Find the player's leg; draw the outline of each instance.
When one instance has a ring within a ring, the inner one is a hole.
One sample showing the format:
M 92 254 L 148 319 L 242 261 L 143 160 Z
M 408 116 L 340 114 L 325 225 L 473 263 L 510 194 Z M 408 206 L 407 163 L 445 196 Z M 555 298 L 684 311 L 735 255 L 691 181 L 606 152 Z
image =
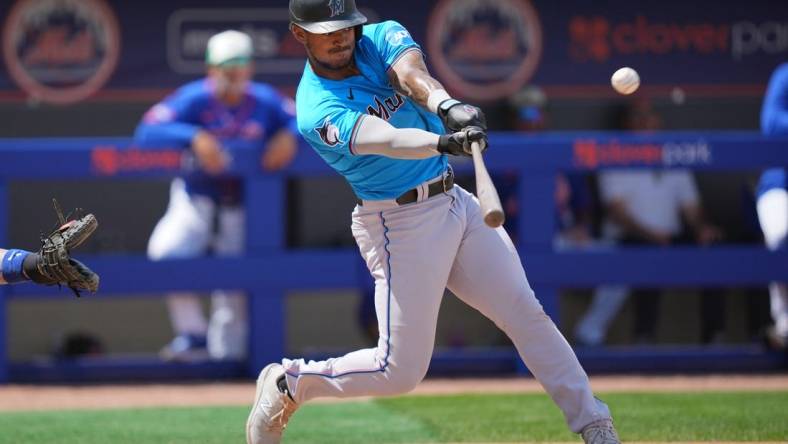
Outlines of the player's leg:
M 595 289 L 592 300 L 590 305 L 578 323 L 574 332 L 577 342 L 583 345 L 595 346 L 602 344 L 606 336 L 610 323 L 617 314 L 629 295 L 629 287 L 620 285 L 601 285 Z
M 588 378 L 569 345 L 552 321 L 545 313 L 529 285 L 517 253 L 506 232 L 501 228 L 493 230 L 485 225 L 476 199 L 464 190 L 457 189 L 456 194 L 467 217 L 467 227 L 448 282 L 449 288 L 462 300 L 475 308 L 496 323 L 512 340 L 525 363 L 563 412 L 571 430 L 578 432 L 591 423 L 611 418 L 608 407 L 593 397 Z
M 462 235 L 464 222 L 451 208 L 454 199 L 443 194 L 423 202 L 388 210 L 360 207 L 354 212 L 352 229 L 360 250 L 375 280 L 375 302 L 380 334 L 378 345 L 374 348 L 356 351 L 342 357 L 318 362 L 306 362 L 300 359 L 283 361 L 287 376 L 287 384 L 297 404 L 318 397 L 340 397 L 393 395 L 409 391 L 417 385 L 426 373 L 432 353 L 438 312 L 453 258 Z
M 764 193 L 757 199 L 757 211 L 767 247 L 771 250 L 786 248 L 786 237 L 788 233 L 788 191 L 783 188 L 775 188 Z M 785 282 L 772 282 L 769 287 L 770 292 L 771 312 L 775 324 L 771 339 L 783 348 L 788 341 L 788 289 Z
M 773 331 L 770 332 L 770 341 L 772 341 L 774 346 L 781 348 L 788 346 L 788 286 L 782 282 L 773 282 L 769 284 L 770 302 L 770 309 L 774 324 Z
M 183 259 L 197 257 L 205 253 L 211 237 L 212 214 L 214 210 L 213 203 L 206 197 L 189 196 L 181 179 L 175 179 L 171 185 L 170 198 L 167 210 L 154 229 L 148 244 L 148 257 L 152 260 Z M 174 341 L 163 350 L 163 355 L 168 358 L 178 358 L 179 351 L 194 348 L 205 347 L 205 337 L 207 329 L 207 322 L 198 297 L 190 293 L 173 293 L 167 296 L 167 304 L 175 336 Z
M 217 290 L 212 293 L 211 315 L 208 326 L 207 343 L 209 355 L 214 359 L 242 359 L 246 356 L 248 336 L 248 324 L 245 293 L 239 291 Z M 245 213 L 242 207 L 235 206 L 220 208 L 218 215 L 218 231 L 215 237 L 213 249 L 217 256 L 228 257 L 239 256 L 243 253 L 245 238 Z

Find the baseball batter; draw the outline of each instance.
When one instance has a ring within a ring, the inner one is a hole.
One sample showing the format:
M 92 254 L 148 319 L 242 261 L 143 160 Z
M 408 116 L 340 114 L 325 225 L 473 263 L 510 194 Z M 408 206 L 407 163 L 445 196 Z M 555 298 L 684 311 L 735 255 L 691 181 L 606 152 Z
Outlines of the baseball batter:
M 511 338 L 525 362 L 563 412 L 571 430 L 581 433 L 587 443 L 619 443 L 607 406 L 592 395 L 587 376 L 569 346 L 541 306 L 530 287 L 513 244 L 504 229 L 491 229 L 484 224 L 477 198 L 455 184 L 446 154 L 467 156 L 474 141 L 486 148 L 485 120 L 478 108 L 455 101 L 427 71 L 422 51 L 404 27 L 393 21 L 363 26 L 367 18 L 357 10 L 354 0 L 290 0 L 291 32 L 306 47 L 308 58 L 296 97 L 298 129 L 322 158 L 348 180 L 359 200 L 352 216 L 352 232 L 376 284 L 375 298 L 380 337 L 377 346 L 320 362 L 290 359 L 267 366 L 259 375 L 255 401 L 247 422 L 248 444 L 279 443 L 287 420 L 299 405 L 316 397 L 393 396 L 410 391 L 425 377 L 432 354 L 439 306 L 445 287 L 496 323 Z M 452 133 L 444 135 L 444 124 Z

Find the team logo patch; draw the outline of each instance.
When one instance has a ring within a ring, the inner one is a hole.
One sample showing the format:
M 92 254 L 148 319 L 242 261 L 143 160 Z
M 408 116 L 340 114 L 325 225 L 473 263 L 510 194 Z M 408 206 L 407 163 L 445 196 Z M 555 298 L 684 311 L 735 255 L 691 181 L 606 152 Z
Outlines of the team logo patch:
M 328 5 L 330 9 L 330 17 L 334 17 L 344 13 L 345 6 L 344 4 L 344 0 L 330 0 Z
M 470 105 L 465 104 L 463 107 L 466 112 L 473 116 L 478 117 L 478 112 L 476 108 Z
M 318 133 L 318 134 L 323 142 L 327 145 L 332 147 L 345 142 L 339 139 L 339 130 L 337 126 L 331 123 L 330 117 L 323 122 L 322 126 L 313 129 Z
M 533 75 L 540 60 L 542 48 L 542 34 L 540 22 L 536 11 L 529 0 L 441 0 L 433 11 L 429 22 L 427 39 L 430 56 L 437 74 L 452 89 L 462 92 L 470 98 L 480 100 L 494 100 L 506 97 L 520 90 Z
M 8 72 L 15 82 L 34 99 L 53 103 L 66 104 L 80 101 L 102 88 L 116 68 L 120 47 L 120 35 L 116 17 L 104 0 L 18 0 L 8 14 L 3 31 L 3 55 Z
M 165 123 L 173 121 L 175 117 L 175 112 L 168 106 L 160 103 L 155 105 L 148 111 L 147 111 L 143 117 L 143 121 L 147 124 L 154 124 Z
M 386 39 L 389 44 L 393 46 L 399 46 L 403 44 L 406 40 L 410 40 L 411 36 L 407 30 L 402 27 L 393 27 L 387 31 L 386 35 Z

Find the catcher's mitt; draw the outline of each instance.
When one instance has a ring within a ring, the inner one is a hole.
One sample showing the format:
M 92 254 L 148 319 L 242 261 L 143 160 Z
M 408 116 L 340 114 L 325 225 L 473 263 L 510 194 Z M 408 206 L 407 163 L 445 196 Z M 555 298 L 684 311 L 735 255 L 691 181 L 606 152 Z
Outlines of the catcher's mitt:
M 82 244 L 97 228 L 98 223 L 94 215 L 90 214 L 67 221 L 57 201 L 53 198 L 53 204 L 58 217 L 59 227 L 47 236 L 42 236 L 42 246 L 38 252 L 35 264 L 35 271 L 28 274 L 34 282 L 49 285 L 67 285 L 79 298 L 81 289 L 96 293 L 99 283 L 99 276 L 82 263 L 70 257 L 69 250 Z

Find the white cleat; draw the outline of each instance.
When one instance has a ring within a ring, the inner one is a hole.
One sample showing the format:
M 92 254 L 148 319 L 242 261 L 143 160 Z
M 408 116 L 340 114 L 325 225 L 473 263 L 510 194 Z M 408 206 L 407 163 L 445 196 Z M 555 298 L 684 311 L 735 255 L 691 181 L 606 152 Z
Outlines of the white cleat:
M 620 440 L 611 419 L 604 419 L 588 424 L 581 432 L 581 436 L 586 444 L 620 444 Z
M 284 373 L 283 367 L 279 364 L 269 364 L 261 372 L 257 380 L 255 400 L 246 425 L 246 436 L 247 444 L 279 444 L 284 430 L 290 417 L 294 413 L 298 406 L 287 393 L 280 391 L 277 381 Z

